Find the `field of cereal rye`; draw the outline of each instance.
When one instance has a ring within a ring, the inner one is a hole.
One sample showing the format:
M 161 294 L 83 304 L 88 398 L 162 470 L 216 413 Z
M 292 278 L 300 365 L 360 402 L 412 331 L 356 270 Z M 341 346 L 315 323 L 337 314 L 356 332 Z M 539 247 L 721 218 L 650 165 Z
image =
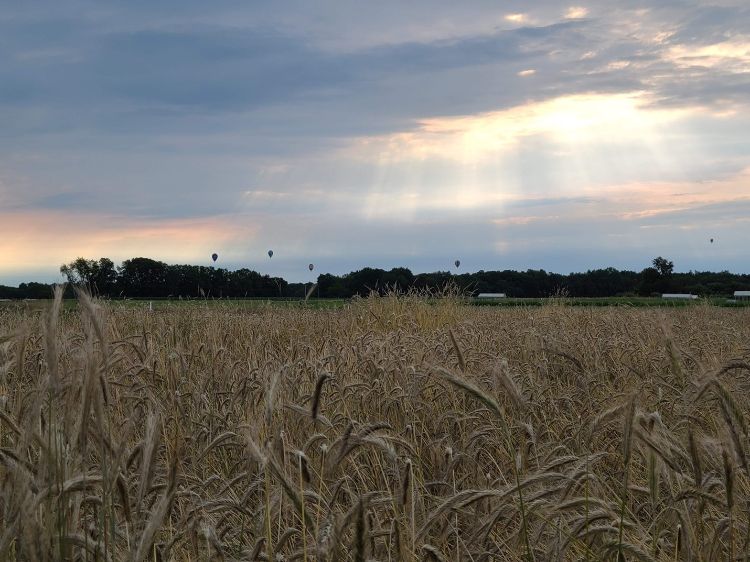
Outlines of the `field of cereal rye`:
M 433 302 L 410 296 L 365 298 L 339 309 L 260 307 L 244 310 L 228 305 L 167 306 L 151 311 L 83 299 L 75 310 L 30 310 L 8 306 L 0 309 L 0 551 L 7 560 L 637 560 L 745 560 L 750 552 L 748 439 L 750 374 L 750 310 L 698 306 L 681 309 L 575 308 L 564 306 L 477 308 L 451 298 Z

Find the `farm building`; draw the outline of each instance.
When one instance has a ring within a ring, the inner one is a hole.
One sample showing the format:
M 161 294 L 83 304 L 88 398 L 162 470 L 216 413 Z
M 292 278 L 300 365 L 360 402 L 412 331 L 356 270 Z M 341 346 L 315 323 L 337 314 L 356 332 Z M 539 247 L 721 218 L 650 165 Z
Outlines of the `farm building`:
M 689 294 L 671 293 L 666 293 L 661 295 L 663 299 L 679 300 L 694 300 L 700 298 L 696 295 Z
M 504 293 L 479 293 L 476 298 L 483 299 L 495 299 L 506 298 L 507 295 Z
M 750 291 L 741 291 L 739 290 L 734 292 L 734 299 L 739 300 L 750 300 Z

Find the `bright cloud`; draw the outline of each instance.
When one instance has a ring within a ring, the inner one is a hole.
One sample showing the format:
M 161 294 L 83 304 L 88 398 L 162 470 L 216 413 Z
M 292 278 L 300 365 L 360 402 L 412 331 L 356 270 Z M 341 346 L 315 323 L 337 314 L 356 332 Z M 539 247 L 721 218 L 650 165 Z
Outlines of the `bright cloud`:
M 359 140 L 355 149 L 362 157 L 394 160 L 440 158 L 468 163 L 477 162 L 512 149 L 523 139 L 534 136 L 543 136 L 563 145 L 589 143 L 611 138 L 615 131 L 618 142 L 625 140 L 632 142 L 652 141 L 659 133 L 658 129 L 695 112 L 696 108 L 655 108 L 649 104 L 648 96 L 641 92 L 617 94 L 585 94 L 561 97 L 539 102 L 533 102 L 504 110 L 469 116 L 425 119 L 419 122 L 415 130 L 390 135 Z
M 670 48 L 667 53 L 667 59 L 682 68 L 698 67 L 711 68 L 721 68 L 729 72 L 742 74 L 750 72 L 750 36 L 744 36 L 721 42 L 708 45 L 696 46 L 680 44 Z
M 513 14 L 508 14 L 504 16 L 505 20 L 514 23 L 518 24 L 527 22 L 529 18 L 527 14 L 521 13 L 511 13 Z
M 588 9 L 584 7 L 578 6 L 572 6 L 567 9 L 564 17 L 567 19 L 577 19 L 586 17 L 588 14 Z

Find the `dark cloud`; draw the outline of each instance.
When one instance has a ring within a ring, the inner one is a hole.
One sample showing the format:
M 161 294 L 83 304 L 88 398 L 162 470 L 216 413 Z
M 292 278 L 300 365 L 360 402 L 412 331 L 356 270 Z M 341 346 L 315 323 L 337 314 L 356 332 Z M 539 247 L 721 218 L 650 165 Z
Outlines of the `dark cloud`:
M 246 134 L 267 124 L 266 112 L 274 113 L 272 125 L 278 135 L 294 136 L 312 130 L 317 135 L 364 134 L 407 127 L 413 117 L 471 113 L 511 106 L 531 97 L 537 99 L 585 91 L 617 91 L 650 88 L 667 102 L 739 99 L 747 85 L 747 74 L 718 77 L 715 71 L 686 75 L 661 58 L 665 49 L 680 39 L 692 44 L 716 40 L 717 30 L 738 29 L 748 20 L 747 9 L 688 7 L 666 4 L 652 7 L 648 13 L 615 11 L 610 19 L 602 7 L 588 19 L 555 22 L 567 6 L 558 4 L 538 4 L 535 11 L 552 23 L 527 25 L 511 29 L 490 28 L 478 34 L 460 34 L 460 28 L 446 38 L 418 41 L 408 39 L 346 50 L 324 48 L 319 37 L 291 33 L 304 27 L 291 25 L 287 11 L 269 5 L 236 18 L 237 22 L 205 24 L 201 20 L 222 22 L 220 9 L 210 10 L 190 2 L 176 14 L 167 9 L 132 6 L 110 14 L 86 5 L 93 15 L 74 19 L 54 12 L 0 21 L 4 62 L 0 69 L 0 104 L 21 109 L 15 119 L 10 114 L 5 134 L 83 129 L 100 134 L 154 133 L 154 129 L 178 132 L 237 127 L 237 114 Z M 628 29 L 617 31 L 623 17 L 642 27 L 646 39 L 663 25 L 676 30 L 667 44 L 650 44 Z M 465 10 L 502 21 L 502 13 L 479 4 Z M 425 10 L 420 6 L 401 15 L 408 23 Z M 515 75 L 529 66 L 537 71 L 530 80 Z M 608 68 L 608 63 L 627 61 L 631 66 Z M 336 34 L 336 13 L 326 31 Z M 302 9 L 297 24 L 312 16 Z M 386 20 L 387 6 L 374 20 Z M 202 116 L 213 116 L 217 122 L 209 125 Z M 651 84 L 656 73 L 663 79 Z

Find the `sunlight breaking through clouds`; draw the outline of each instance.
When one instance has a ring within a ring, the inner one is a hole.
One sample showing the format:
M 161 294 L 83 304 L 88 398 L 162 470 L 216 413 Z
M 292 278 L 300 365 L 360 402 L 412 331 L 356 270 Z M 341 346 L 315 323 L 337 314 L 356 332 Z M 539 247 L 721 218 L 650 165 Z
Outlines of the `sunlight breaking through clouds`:
M 597 143 L 615 137 L 619 143 L 657 142 L 663 128 L 699 110 L 695 108 L 657 108 L 649 105 L 649 97 L 642 92 L 618 94 L 585 94 L 561 97 L 539 102 L 534 102 L 499 111 L 467 116 L 423 119 L 419 121 L 415 130 L 377 137 L 359 139 L 353 152 L 363 158 L 385 159 L 389 161 L 408 160 L 422 160 L 435 157 L 469 164 L 476 163 L 512 149 L 526 138 L 541 136 L 563 145 L 579 147 L 586 144 Z
M 710 139 L 698 144 L 690 131 L 696 120 L 720 122 L 727 117 L 700 106 L 661 106 L 645 91 L 615 94 L 593 93 L 561 97 L 474 115 L 422 119 L 413 130 L 359 139 L 344 151 L 345 158 L 356 158 L 378 169 L 377 178 L 360 204 L 365 219 L 410 221 L 440 213 L 504 213 L 521 203 L 531 205 L 532 214 L 492 218 L 492 224 L 526 224 L 542 221 L 548 224 L 574 218 L 598 222 L 605 217 L 620 221 L 680 211 L 712 204 L 743 200 L 747 172 L 728 182 L 689 181 L 689 167 L 706 158 L 710 151 Z M 557 196 L 566 201 L 581 197 L 588 203 L 572 206 L 554 201 Z M 534 200 L 551 207 L 547 215 L 534 212 Z M 534 161 L 533 173 L 518 164 L 531 157 Z M 435 167 L 442 170 L 439 178 L 425 179 Z

